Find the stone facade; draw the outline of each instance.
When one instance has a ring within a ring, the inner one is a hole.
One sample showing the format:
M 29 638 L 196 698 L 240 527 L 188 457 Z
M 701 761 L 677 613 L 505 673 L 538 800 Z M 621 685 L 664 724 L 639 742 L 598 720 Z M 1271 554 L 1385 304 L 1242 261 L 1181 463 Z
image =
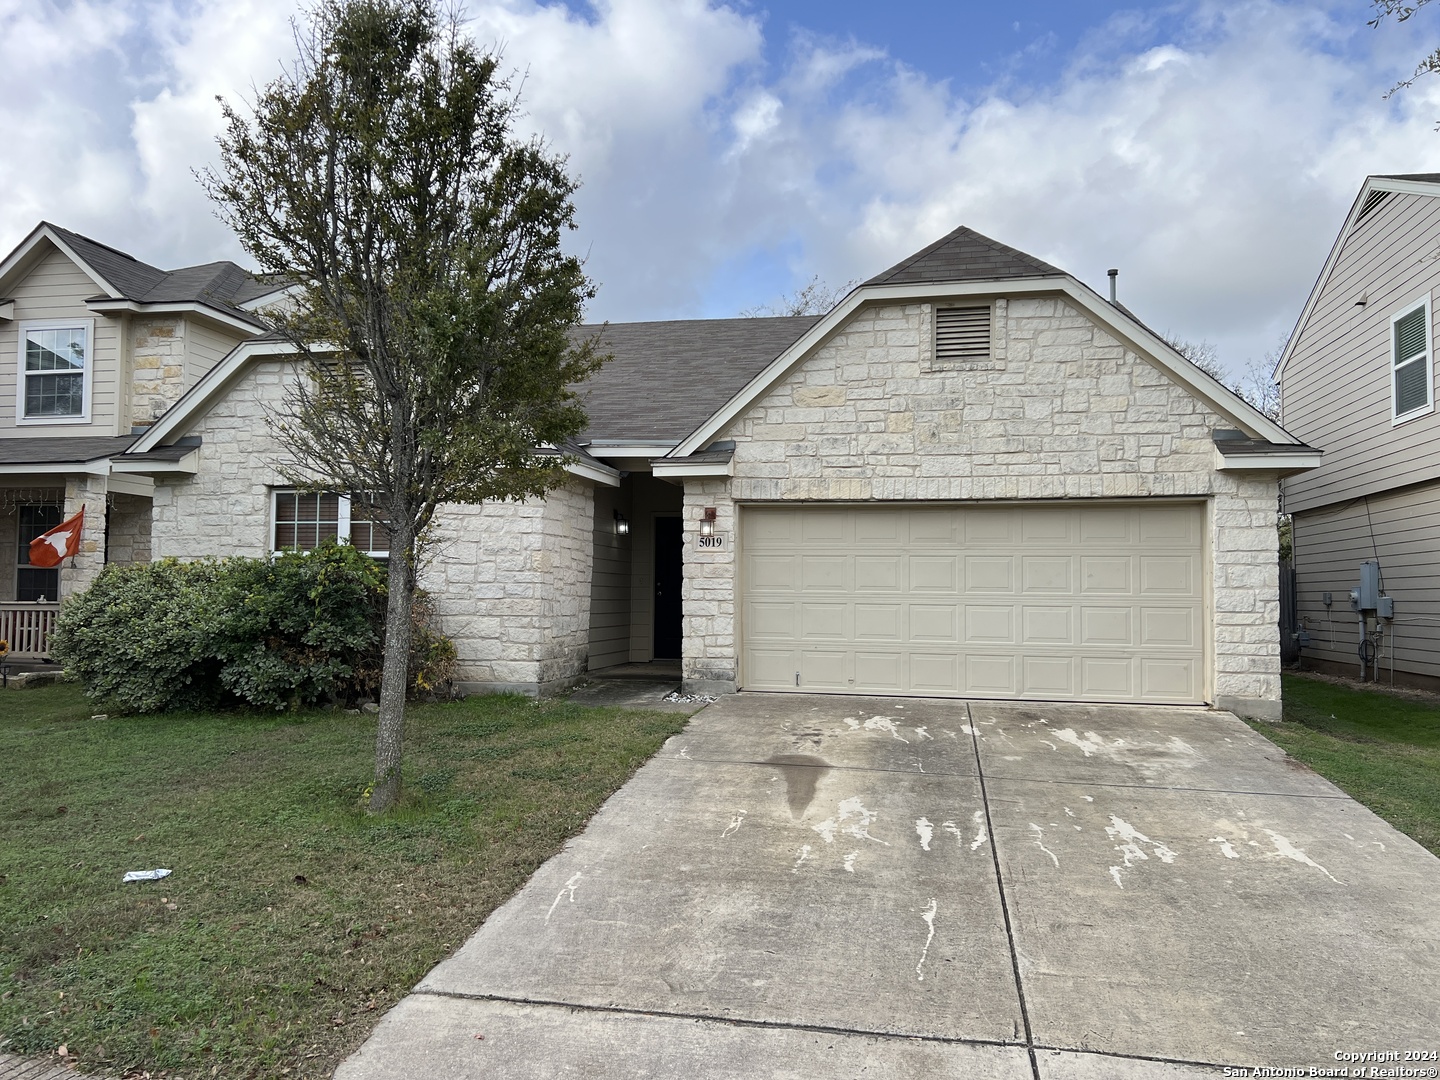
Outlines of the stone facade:
M 130 394 L 130 426 L 148 426 L 179 399 L 185 388 L 186 353 L 185 320 L 180 317 L 137 317 L 130 322 L 129 343 L 132 360 Z
M 735 503 L 783 501 L 1062 500 L 1194 496 L 1210 504 L 1212 683 L 1215 704 L 1251 715 L 1279 716 L 1278 588 L 1275 479 L 1216 472 L 1212 430 L 1231 424 L 1061 298 L 1024 297 L 999 304 L 990 359 L 942 366 L 931 358 L 932 310 L 929 304 L 866 307 L 719 435 L 736 441 L 732 479 L 687 481 L 686 522 L 697 522 L 704 506 L 717 508 L 718 529 L 734 536 Z M 686 543 L 684 677 L 689 685 L 733 689 L 737 675 L 735 553 L 696 551 Z
M 108 564 L 130 565 L 149 562 L 151 549 L 151 501 L 141 496 L 113 492 L 109 497 L 107 548 L 104 561 Z
M 60 576 L 60 597 L 62 601 L 90 586 L 103 568 L 105 561 L 105 537 L 108 481 L 104 475 L 80 474 L 67 477 L 63 515 L 66 520 L 84 508 L 85 516 L 81 533 L 80 549 L 74 558 L 64 562 Z
M 440 629 L 454 640 L 459 654 L 459 681 L 468 690 L 497 689 L 536 693 L 558 690 L 584 671 L 588 635 L 592 545 L 593 495 L 588 482 L 572 481 L 539 501 L 443 507 L 437 517 L 433 547 L 421 573 L 420 584 L 432 594 Z M 192 477 L 157 479 L 153 502 L 153 557 L 262 556 L 270 551 L 272 489 L 285 484 L 280 468 L 282 450 L 266 422 L 279 411 L 294 366 L 272 360 L 254 365 L 188 432 L 201 437 L 198 472 Z

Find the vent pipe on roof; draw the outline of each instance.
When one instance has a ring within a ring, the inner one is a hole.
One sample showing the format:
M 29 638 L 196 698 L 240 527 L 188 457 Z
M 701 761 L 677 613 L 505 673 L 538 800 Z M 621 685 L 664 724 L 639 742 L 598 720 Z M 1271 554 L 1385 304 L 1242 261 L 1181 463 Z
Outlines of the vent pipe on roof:
M 1117 303 L 1117 281 L 1119 272 L 1118 268 L 1112 268 L 1107 271 L 1109 279 L 1109 299 L 1112 304 Z

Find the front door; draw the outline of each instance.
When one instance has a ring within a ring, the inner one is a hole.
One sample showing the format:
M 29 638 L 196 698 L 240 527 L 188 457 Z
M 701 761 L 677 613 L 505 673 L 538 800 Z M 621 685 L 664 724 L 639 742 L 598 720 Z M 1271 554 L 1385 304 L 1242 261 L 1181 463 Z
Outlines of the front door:
M 683 536 L 681 519 L 677 517 L 662 517 L 655 520 L 655 592 L 654 655 L 655 659 L 677 659 L 681 658 L 682 626 Z

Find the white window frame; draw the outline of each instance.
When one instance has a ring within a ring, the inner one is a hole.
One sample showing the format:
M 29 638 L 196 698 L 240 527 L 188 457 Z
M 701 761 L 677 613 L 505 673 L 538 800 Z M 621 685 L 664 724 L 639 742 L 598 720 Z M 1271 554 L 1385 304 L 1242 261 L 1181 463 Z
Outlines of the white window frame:
M 91 318 L 25 320 L 18 324 L 16 370 L 16 426 L 74 425 L 91 423 L 95 338 L 95 320 Z M 29 332 L 37 330 L 53 330 L 57 329 L 83 329 L 86 336 L 84 365 L 81 370 L 82 386 L 82 413 L 78 416 L 52 417 L 27 417 L 25 413 L 26 381 L 31 374 L 39 375 L 48 374 L 44 372 L 28 373 L 25 366 L 26 343 Z
M 1433 341 L 1433 320 L 1431 294 L 1427 294 L 1401 307 L 1390 317 L 1386 351 L 1387 368 L 1390 387 L 1392 428 L 1435 412 L 1435 395 L 1433 369 L 1434 346 Z M 1422 306 L 1425 312 L 1426 346 L 1424 353 L 1408 362 L 1424 364 L 1427 401 L 1425 405 L 1410 410 L 1402 414 L 1398 412 L 1398 386 L 1395 350 L 1396 344 L 1396 324 Z
M 277 544 L 278 514 L 277 499 L 283 495 L 292 495 L 303 492 L 295 488 L 276 487 L 271 489 L 270 512 L 269 546 L 272 553 L 277 554 L 287 551 L 298 550 L 303 551 L 312 549 L 290 548 L 280 548 Z M 337 542 L 350 544 L 352 531 L 351 514 L 352 497 L 348 495 L 340 495 L 338 505 Z M 361 549 L 364 554 L 378 561 L 387 561 L 391 554 L 388 550 L 376 551 Z

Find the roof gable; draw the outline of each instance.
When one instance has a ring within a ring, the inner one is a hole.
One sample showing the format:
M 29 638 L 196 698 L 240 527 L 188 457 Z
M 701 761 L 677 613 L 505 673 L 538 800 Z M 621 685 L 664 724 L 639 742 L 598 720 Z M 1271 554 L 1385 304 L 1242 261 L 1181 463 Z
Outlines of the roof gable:
M 984 281 L 998 281 L 1043 277 L 1065 277 L 1065 272 L 1028 254 L 994 240 L 966 227 L 962 226 L 865 282 L 866 285 Z
M 1347 241 L 1362 219 L 1379 210 L 1383 203 L 1379 197 L 1386 193 L 1401 193 L 1440 198 L 1440 173 L 1414 173 L 1410 174 L 1378 174 L 1367 177 L 1341 227 L 1322 268 L 1293 327 L 1281 356 L 1272 373 L 1272 378 L 1278 382 L 1282 377 L 1305 326 L 1326 289 Z

